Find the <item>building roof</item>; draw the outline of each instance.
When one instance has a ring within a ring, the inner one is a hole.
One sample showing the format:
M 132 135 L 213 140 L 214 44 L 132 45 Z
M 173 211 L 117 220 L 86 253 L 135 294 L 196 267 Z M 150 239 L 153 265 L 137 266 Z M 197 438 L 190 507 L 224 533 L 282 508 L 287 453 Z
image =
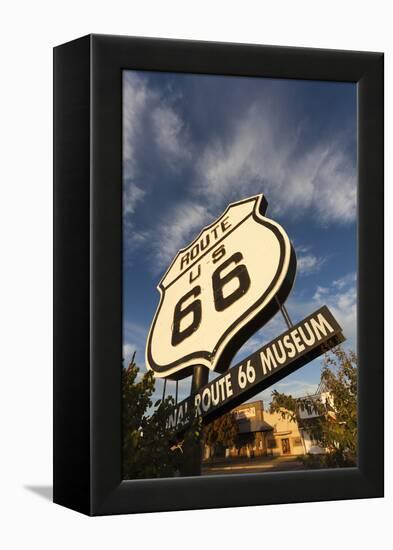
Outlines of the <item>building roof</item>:
M 273 427 L 265 421 L 258 419 L 243 419 L 238 421 L 239 433 L 247 433 L 265 431 L 272 431 Z

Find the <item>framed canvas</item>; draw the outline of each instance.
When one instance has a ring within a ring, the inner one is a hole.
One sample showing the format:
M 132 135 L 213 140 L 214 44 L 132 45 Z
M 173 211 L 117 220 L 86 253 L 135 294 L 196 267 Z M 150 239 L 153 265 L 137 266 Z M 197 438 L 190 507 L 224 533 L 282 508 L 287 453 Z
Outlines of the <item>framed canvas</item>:
M 54 48 L 54 502 L 89 515 L 98 515 L 376 497 L 383 495 L 383 54 L 378 53 L 216 43 L 98 35 L 90 35 Z

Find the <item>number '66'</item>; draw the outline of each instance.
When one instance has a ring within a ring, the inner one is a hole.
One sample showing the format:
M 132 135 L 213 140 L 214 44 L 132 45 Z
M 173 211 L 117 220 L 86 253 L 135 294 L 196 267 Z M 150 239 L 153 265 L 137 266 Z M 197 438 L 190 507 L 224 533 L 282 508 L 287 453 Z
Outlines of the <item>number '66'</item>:
M 238 384 L 241 389 L 245 388 L 248 383 L 252 384 L 255 380 L 256 376 L 256 373 L 254 368 L 251 364 L 250 360 L 248 360 L 245 370 L 246 371 L 243 371 L 243 367 L 241 364 L 238 371 Z
M 216 311 L 220 312 L 225 310 L 245 294 L 250 286 L 250 278 L 246 266 L 240 263 L 243 259 L 241 252 L 236 252 L 219 266 L 212 274 L 212 295 Z M 198 298 L 201 294 L 201 287 L 197 285 L 184 295 L 177 303 L 174 310 L 172 338 L 171 342 L 173 346 L 176 346 L 197 330 L 200 325 L 202 318 L 202 304 L 200 299 Z M 236 278 L 238 281 L 237 287 L 228 295 L 224 296 L 223 287 Z M 190 313 L 193 315 L 191 323 L 185 328 L 181 329 L 180 325 L 182 320 Z M 226 274 L 222 276 L 222 272 L 232 264 L 236 265 Z M 184 305 L 191 297 L 196 298 L 190 304 Z

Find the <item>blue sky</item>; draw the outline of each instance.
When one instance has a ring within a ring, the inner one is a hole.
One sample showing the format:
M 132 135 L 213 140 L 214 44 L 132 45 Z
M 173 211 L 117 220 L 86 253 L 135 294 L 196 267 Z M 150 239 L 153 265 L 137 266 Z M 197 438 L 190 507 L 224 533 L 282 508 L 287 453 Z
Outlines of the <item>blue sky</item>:
M 126 363 L 135 349 L 138 364 L 145 372 L 144 351 L 147 333 L 159 300 L 157 284 L 178 250 L 193 240 L 202 228 L 220 215 L 229 203 L 260 193 L 265 194 L 269 204 L 266 216 L 274 219 L 284 227 L 294 245 L 298 260 L 296 281 L 286 306 L 295 323 L 324 304 L 328 305 L 343 328 L 349 348 L 356 349 L 356 212 L 357 205 L 356 128 L 356 85 L 344 83 L 129 71 L 123 74 L 123 138 L 124 320 L 123 355 Z M 320 379 L 321 360 L 317 359 L 256 397 L 268 402 L 273 388 L 298 396 L 314 392 Z M 234 359 L 234 364 L 286 329 L 279 313 L 246 343 Z M 190 379 L 179 382 L 179 398 L 185 398 L 190 392 Z M 161 396 L 163 381 L 156 382 L 157 397 Z M 175 382 L 168 382 L 168 392 L 175 393 Z

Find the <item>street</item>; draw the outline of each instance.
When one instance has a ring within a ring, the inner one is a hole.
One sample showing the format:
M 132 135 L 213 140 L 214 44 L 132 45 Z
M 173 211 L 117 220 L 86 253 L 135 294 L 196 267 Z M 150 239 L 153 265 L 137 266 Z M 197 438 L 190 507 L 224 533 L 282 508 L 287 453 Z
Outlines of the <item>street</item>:
M 274 457 L 268 456 L 270 457 L 264 457 L 236 459 L 230 459 L 210 464 L 204 464 L 202 470 L 203 475 L 231 474 L 248 473 L 257 473 L 271 471 L 288 471 L 304 469 L 303 463 L 299 459 L 297 456 L 293 456 L 283 457 L 285 456 Z

